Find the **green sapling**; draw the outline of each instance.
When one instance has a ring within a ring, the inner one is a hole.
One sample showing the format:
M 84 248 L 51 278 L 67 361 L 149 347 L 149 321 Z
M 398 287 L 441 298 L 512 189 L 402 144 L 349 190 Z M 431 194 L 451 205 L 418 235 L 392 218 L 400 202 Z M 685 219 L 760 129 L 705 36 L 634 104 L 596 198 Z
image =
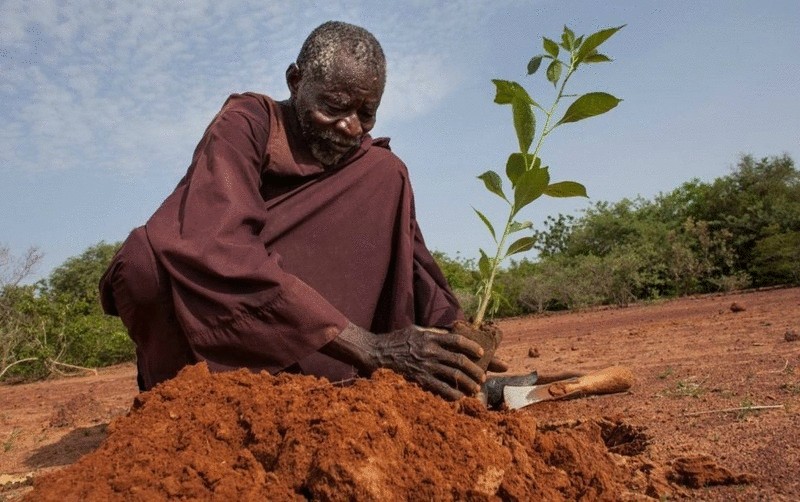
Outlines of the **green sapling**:
M 488 312 L 496 312 L 501 299 L 494 287 L 495 276 L 504 260 L 512 255 L 532 249 L 535 243 L 534 236 L 524 236 L 511 241 L 512 235 L 532 228 L 531 221 L 518 221 L 519 212 L 541 196 L 562 197 L 588 196 L 582 184 L 572 181 L 551 182 L 548 166 L 542 164 L 540 152 L 545 139 L 559 126 L 605 113 L 617 106 L 621 100 L 605 92 L 590 92 L 577 97 L 568 107 L 561 118 L 554 122 L 554 116 L 562 99 L 576 97 L 565 93 L 566 86 L 573 74 L 584 64 L 610 62 L 611 58 L 598 52 L 598 47 L 623 27 L 607 28 L 585 37 L 577 36 L 565 25 L 560 44 L 543 36 L 544 53 L 530 59 L 526 72 L 532 76 L 544 62 L 548 63 L 545 75 L 557 93 L 550 108 L 542 107 L 517 81 L 493 80 L 496 87 L 495 104 L 511 105 L 514 126 L 519 144 L 519 152 L 512 153 L 507 160 L 505 173 L 513 194 L 506 196 L 501 175 L 491 169 L 478 176 L 489 191 L 498 196 L 509 205 L 509 215 L 500 233 L 481 211 L 473 208 L 492 236 L 498 246 L 492 258 L 481 248 L 479 262 L 480 284 L 478 292 L 478 308 L 472 324 L 479 328 Z M 544 119 L 537 136 L 537 113 Z

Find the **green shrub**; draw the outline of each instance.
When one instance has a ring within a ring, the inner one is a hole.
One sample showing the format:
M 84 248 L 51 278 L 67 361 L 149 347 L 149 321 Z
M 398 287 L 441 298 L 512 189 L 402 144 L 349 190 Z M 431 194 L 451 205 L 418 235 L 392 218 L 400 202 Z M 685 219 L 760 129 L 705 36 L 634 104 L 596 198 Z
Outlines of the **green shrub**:
M 71 370 L 72 366 L 92 368 L 134 360 L 135 348 L 119 318 L 103 315 L 99 301 L 98 282 L 119 245 L 100 242 L 77 257 L 71 258 L 52 272 L 48 279 L 29 286 L 5 283 L 0 290 L 0 379 L 7 381 L 33 380 L 46 377 L 54 372 L 61 373 Z
M 753 259 L 750 269 L 754 275 L 758 277 L 760 282 L 764 284 L 789 284 L 796 285 L 800 284 L 800 232 L 793 231 L 770 235 L 756 242 L 753 255 Z

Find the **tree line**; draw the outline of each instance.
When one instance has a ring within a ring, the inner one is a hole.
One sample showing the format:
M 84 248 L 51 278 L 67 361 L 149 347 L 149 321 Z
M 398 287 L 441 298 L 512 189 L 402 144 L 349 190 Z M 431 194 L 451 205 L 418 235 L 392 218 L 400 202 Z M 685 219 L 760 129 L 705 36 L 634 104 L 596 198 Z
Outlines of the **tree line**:
M 659 194 L 651 200 L 640 197 L 615 202 L 596 202 L 578 216 L 560 214 L 548 217 L 541 228 L 534 232 L 536 259 L 514 261 L 501 272 L 497 280 L 500 294 L 494 306 L 494 314 L 500 317 L 601 305 L 625 305 L 637 301 L 766 286 L 800 284 L 800 173 L 788 155 L 757 159 L 745 154 L 728 175 L 707 183 L 694 178 L 668 193 Z M 479 285 L 475 261 L 436 253 L 436 258 L 467 312 L 475 308 L 474 289 Z
M 513 261 L 498 273 L 499 294 L 492 308 L 493 316 L 500 317 L 601 305 L 625 305 L 638 301 L 763 286 L 800 285 L 800 173 L 788 155 L 758 159 L 743 155 L 730 174 L 708 183 L 695 179 L 649 200 L 640 197 L 612 203 L 596 202 L 578 216 L 560 214 L 548 217 L 541 229 L 534 231 L 536 258 Z M 135 360 L 135 349 L 119 319 L 102 313 L 97 283 L 120 244 L 101 242 L 61 264 L 47 278 L 32 284 L 24 284 L 43 256 L 35 247 L 16 258 L 7 247 L 0 246 L 0 381 L 23 381 Z M 480 276 L 475 260 L 433 253 L 468 315 L 475 312 Z

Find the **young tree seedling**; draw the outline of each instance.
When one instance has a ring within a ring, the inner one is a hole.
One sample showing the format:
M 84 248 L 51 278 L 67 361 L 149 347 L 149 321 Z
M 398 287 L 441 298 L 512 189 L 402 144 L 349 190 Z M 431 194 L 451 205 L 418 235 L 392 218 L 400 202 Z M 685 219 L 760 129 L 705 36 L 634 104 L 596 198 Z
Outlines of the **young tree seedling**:
M 505 174 L 510 183 L 512 196 L 505 196 L 501 175 L 491 169 L 478 176 L 490 192 L 500 197 L 509 207 L 509 215 L 500 233 L 496 232 L 495 227 L 481 211 L 473 208 L 492 236 L 497 246 L 492 258 L 480 248 L 479 271 L 478 308 L 472 324 L 479 327 L 487 313 L 495 313 L 500 303 L 500 298 L 493 285 L 498 270 L 506 258 L 532 249 L 535 243 L 534 236 L 521 237 L 507 244 L 513 234 L 533 228 L 531 222 L 516 219 L 521 210 L 543 195 L 562 197 L 587 196 L 585 186 L 575 181 L 550 182 L 549 166 L 543 165 L 539 155 L 545 139 L 558 127 L 605 113 L 617 106 L 621 100 L 605 92 L 590 92 L 577 97 L 559 120 L 554 122 L 554 116 L 562 99 L 574 97 L 565 93 L 566 86 L 572 76 L 582 65 L 609 62 L 611 58 L 597 51 L 599 46 L 624 26 L 604 29 L 585 37 L 576 37 L 572 30 L 565 26 L 559 43 L 543 36 L 544 53 L 531 58 L 527 66 L 527 74 L 534 75 L 543 62 L 547 62 L 545 76 L 557 93 L 552 105 L 546 108 L 533 99 L 518 82 L 495 79 L 496 94 L 493 102 L 502 105 L 511 105 L 514 126 L 519 145 L 519 152 L 512 153 L 507 160 Z M 544 118 L 537 137 L 537 113 Z

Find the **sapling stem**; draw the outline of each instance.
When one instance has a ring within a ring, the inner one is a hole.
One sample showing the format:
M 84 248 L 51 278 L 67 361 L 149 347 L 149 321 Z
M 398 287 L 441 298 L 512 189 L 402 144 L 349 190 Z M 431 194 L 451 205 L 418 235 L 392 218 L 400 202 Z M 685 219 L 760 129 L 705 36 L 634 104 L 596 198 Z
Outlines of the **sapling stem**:
M 491 273 L 485 285 L 483 294 L 480 301 L 478 310 L 472 323 L 473 327 L 479 328 L 482 323 L 485 316 L 488 305 L 492 298 L 493 285 L 496 274 L 502 261 L 505 250 L 505 243 L 508 237 L 510 228 L 513 221 L 513 209 L 512 213 L 509 217 L 498 245 L 497 251 L 494 258 L 491 263 Z
M 572 62 L 568 71 L 560 87 L 558 94 L 549 111 L 545 111 L 546 116 L 540 137 L 533 154 L 533 159 L 537 158 L 539 152 L 544 140 L 556 126 L 552 128 L 548 129 L 552 116 L 555 112 L 557 106 L 564 95 L 564 90 L 569 79 L 575 71 L 574 62 Z M 526 161 L 526 168 L 529 168 Z

